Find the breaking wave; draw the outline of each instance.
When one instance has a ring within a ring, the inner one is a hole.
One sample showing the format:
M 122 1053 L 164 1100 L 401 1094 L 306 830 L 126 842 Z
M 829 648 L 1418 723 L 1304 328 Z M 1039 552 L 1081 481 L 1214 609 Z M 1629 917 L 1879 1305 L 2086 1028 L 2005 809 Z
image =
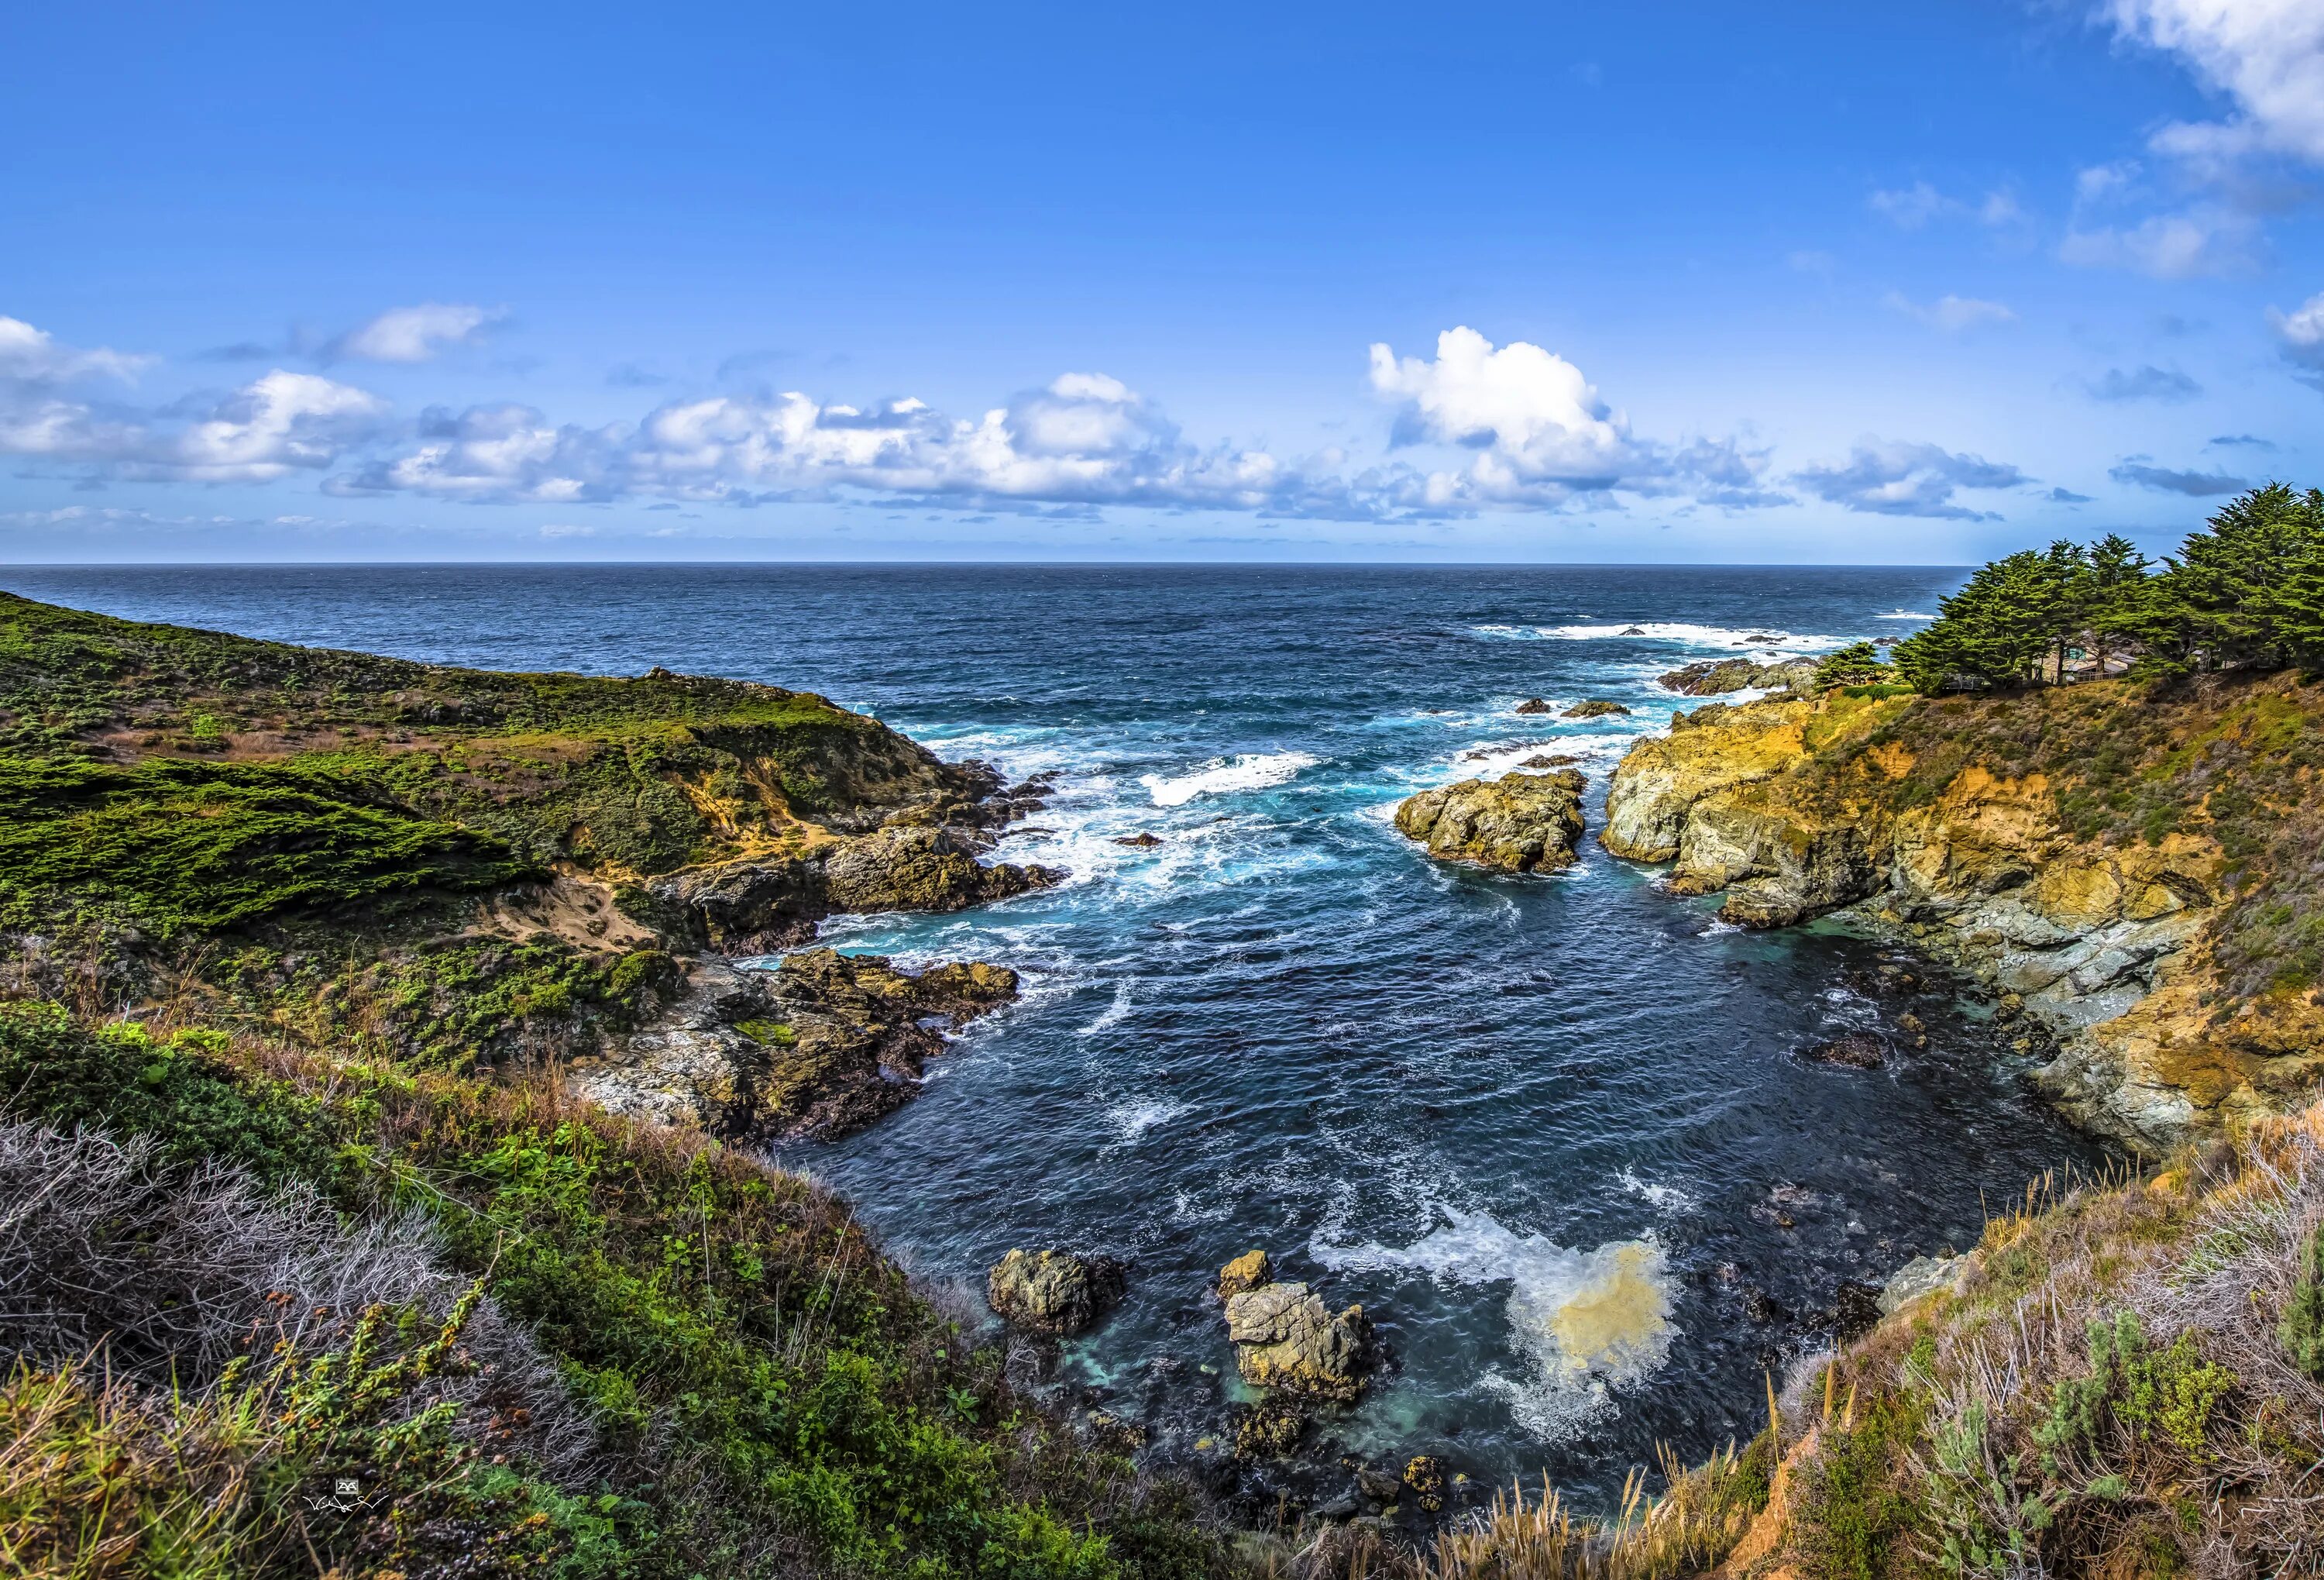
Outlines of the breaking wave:
M 1521 1381 L 1493 1372 L 1485 1381 L 1508 1396 L 1517 1418 L 1535 1435 L 1554 1442 L 1613 1409 L 1611 1389 L 1649 1377 L 1665 1361 L 1674 1332 L 1668 1272 L 1662 1247 L 1652 1234 L 1579 1251 L 1559 1245 L 1542 1234 L 1516 1233 L 1486 1214 L 1443 1208 L 1447 1223 L 1407 1246 L 1310 1244 L 1310 1253 L 1333 1270 L 1408 1272 L 1462 1286 L 1508 1283 L 1505 1311 L 1513 1348 L 1529 1362 L 1534 1375 Z
M 1173 778 L 1157 774 L 1145 775 L 1140 780 L 1157 807 L 1177 807 L 1201 796 L 1266 788 L 1289 781 L 1304 770 L 1315 765 L 1321 760 L 1305 753 L 1290 752 L 1268 754 L 1245 753 L 1228 760 L 1215 760 L 1198 772 Z
M 1844 637 L 1794 633 L 1769 627 L 1720 627 L 1678 622 L 1637 622 L 1624 624 L 1581 624 L 1553 625 L 1481 625 L 1471 627 L 1472 633 L 1491 639 L 1585 641 L 1624 638 L 1713 648 L 1780 648 L 1794 650 L 1831 649 L 1847 645 Z

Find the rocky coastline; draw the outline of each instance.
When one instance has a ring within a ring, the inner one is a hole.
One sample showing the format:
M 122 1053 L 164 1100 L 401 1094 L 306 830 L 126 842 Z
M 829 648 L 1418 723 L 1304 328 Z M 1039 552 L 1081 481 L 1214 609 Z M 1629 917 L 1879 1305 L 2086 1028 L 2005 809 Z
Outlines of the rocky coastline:
M 1987 987 L 2021 1028 L 2020 1050 L 2042 1057 L 2039 1087 L 2079 1123 L 2150 1155 L 2299 1103 L 2323 1072 L 2317 1004 L 2305 993 L 2234 994 L 2219 966 L 2220 938 L 2261 874 L 2235 861 L 2196 793 L 2135 830 L 2098 825 L 2088 799 L 2124 790 L 2068 780 L 2073 762 L 2093 762 L 2123 710 L 2146 706 L 2120 682 L 2096 682 L 2078 698 L 1782 697 L 1679 715 L 1667 735 L 1638 743 L 1613 772 L 1600 840 L 1614 855 L 1672 866 L 1665 884 L 1674 895 L 1722 894 L 1721 919 L 1751 928 L 1783 927 L 1830 913 L 1927 954 Z M 2190 695 L 2170 720 L 2181 744 L 2235 735 L 2239 712 L 2306 705 L 2296 684 L 2280 679 Z M 2057 767 L 2029 772 L 2023 732 L 2048 730 Z M 2162 740 L 2155 760 L 2172 762 L 2172 740 Z

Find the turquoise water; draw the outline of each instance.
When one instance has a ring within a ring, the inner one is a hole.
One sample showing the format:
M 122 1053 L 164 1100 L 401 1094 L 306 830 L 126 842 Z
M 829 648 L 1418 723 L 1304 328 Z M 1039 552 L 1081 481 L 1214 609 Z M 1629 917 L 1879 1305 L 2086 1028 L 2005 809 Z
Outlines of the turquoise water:
M 1883 994 L 1880 949 L 1828 929 L 1746 934 L 1595 847 L 1567 874 L 1519 880 L 1427 863 L 1388 824 L 1398 798 L 1543 751 L 1579 754 L 1595 801 L 1623 748 L 1665 725 L 1675 701 L 1652 677 L 1763 635 L 1794 654 L 1914 630 L 1957 573 L 1878 569 L 762 568 L 11 570 L 0 587 L 112 612 L 480 665 L 637 673 L 655 664 L 818 689 L 954 755 L 1058 777 L 1053 801 L 998 853 L 1071 869 L 1064 888 L 970 914 L 843 919 L 825 931 L 842 948 L 1003 961 L 1026 974 L 1023 1002 L 972 1029 L 905 1110 L 844 1141 L 781 1154 L 840 1187 L 925 1277 L 974 1281 L 1010 1245 L 1058 1245 L 1124 1256 L 1133 1273 L 1122 1311 L 1061 1356 L 1063 1384 L 1155 1429 L 1160 1453 L 1193 1458 L 1239 1393 L 1210 1277 L 1251 1245 L 1377 1319 L 1395 1361 L 1365 1403 L 1321 1421 L 1318 1438 L 1372 1456 L 1431 1452 L 1482 1483 L 1544 1471 L 1585 1492 L 1607 1490 L 1660 1438 L 1692 1456 L 1763 1418 L 1763 1371 L 1820 1344 L 1841 1280 L 1876 1281 L 1914 1254 L 1973 1240 L 1985 1197 L 2013 1197 L 2031 1174 L 2094 1155 L 2035 1104 L 1967 997 Z M 1803 1058 L 1807 1046 L 1858 1027 L 1891 1038 L 1889 1066 L 1867 1073 Z M 1620 700 L 1633 715 L 1573 723 L 1514 713 L 1526 697 Z M 1894 1029 L 1908 1008 L 1929 1025 L 1926 1050 Z

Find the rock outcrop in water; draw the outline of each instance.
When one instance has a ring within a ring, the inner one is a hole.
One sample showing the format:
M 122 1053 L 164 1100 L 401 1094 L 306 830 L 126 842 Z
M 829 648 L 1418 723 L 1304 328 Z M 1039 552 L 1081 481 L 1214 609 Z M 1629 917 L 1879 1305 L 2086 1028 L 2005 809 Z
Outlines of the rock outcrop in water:
M 1512 772 L 1498 780 L 1471 780 L 1411 796 L 1399 805 L 1395 817 L 1396 827 L 1439 859 L 1466 861 L 1520 873 L 1549 872 L 1571 865 L 1585 827 L 1580 800 L 1586 782 L 1579 772 L 1566 769 L 1546 773 Z
M 1723 918 L 1752 928 L 1786 925 L 1845 906 L 1868 925 L 1902 936 L 1993 986 L 2051 1055 L 2038 1079 L 2053 1099 L 2083 1123 L 2149 1151 L 2299 1098 L 2324 1071 L 2324 1009 L 2310 993 L 2271 986 L 2265 967 L 2228 970 L 2275 914 L 2255 900 L 2270 883 L 2304 884 L 2284 835 L 2314 799 L 2299 752 L 2316 698 L 2282 677 L 2156 697 L 2116 681 L 2001 698 L 1768 699 L 1734 708 L 1712 704 L 1629 752 L 1612 778 L 1602 843 L 1619 856 L 1674 863 L 1668 887 L 1677 894 L 1724 893 Z
M 699 1126 L 717 1135 L 753 1139 L 835 1138 L 870 1123 L 915 1097 L 927 1064 L 947 1046 L 942 1027 L 956 1029 L 1016 997 L 1019 979 L 1010 969 L 983 964 L 945 965 L 912 975 L 873 956 L 849 956 L 821 947 L 787 956 L 774 972 L 740 970 L 715 958 L 695 962 L 676 1003 L 659 1021 L 575 1064 L 571 1078 L 577 1091 L 613 1111 Z
M 1126 1269 L 1119 1261 L 1107 1257 L 1084 1258 L 1060 1251 L 1012 1249 L 988 1272 L 987 1298 L 994 1312 L 1014 1325 L 1058 1336 L 1072 1336 L 1095 1326 L 1120 1298 L 1126 1289 Z
M 1561 716 L 1567 719 L 1579 720 L 1612 716 L 1628 716 L 1633 711 L 1626 706 L 1608 699 L 1593 698 L 1578 702 L 1563 710 Z
M 1225 1303 L 1230 1341 L 1234 1344 L 1238 1369 L 1245 1382 L 1287 1394 L 1349 1401 L 1360 1396 L 1375 1358 L 1371 1326 L 1359 1304 L 1333 1315 L 1305 1282 L 1272 1282 L 1230 1296 Z
M 1812 660 L 1788 660 L 1771 663 L 1740 657 L 1722 660 L 1697 661 L 1657 677 L 1657 683 L 1667 689 L 1692 697 L 1720 696 L 1747 689 L 1769 690 L 1787 688 L 1805 691 L 1812 686 L 1818 664 Z

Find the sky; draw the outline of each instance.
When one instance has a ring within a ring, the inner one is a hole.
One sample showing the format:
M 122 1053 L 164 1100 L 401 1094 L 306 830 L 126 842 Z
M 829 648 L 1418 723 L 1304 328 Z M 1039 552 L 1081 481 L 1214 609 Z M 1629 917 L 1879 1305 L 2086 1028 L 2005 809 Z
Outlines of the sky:
M 126 5 L 88 0 L 0 19 L 0 562 L 659 559 L 1759 562 L 1960 564 L 2029 544 L 2119 531 L 2160 551 L 2250 483 L 2324 483 L 2324 0 L 1899 0 L 1885 5 L 940 6 Z

